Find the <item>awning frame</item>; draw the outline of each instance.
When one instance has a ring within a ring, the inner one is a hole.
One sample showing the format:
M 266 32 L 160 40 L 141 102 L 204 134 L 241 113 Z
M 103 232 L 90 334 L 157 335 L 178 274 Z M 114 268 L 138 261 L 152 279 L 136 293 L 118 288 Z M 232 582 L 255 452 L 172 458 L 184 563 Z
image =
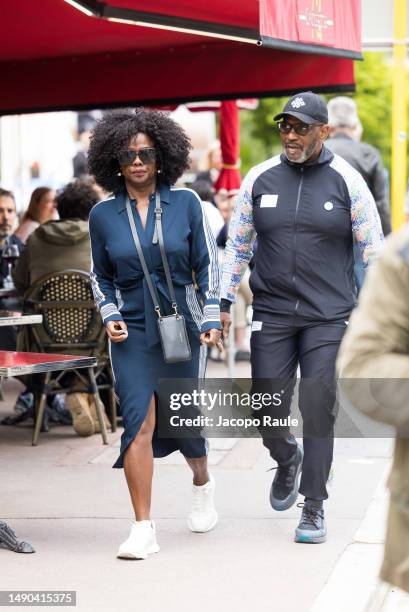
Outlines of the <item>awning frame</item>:
M 158 29 L 163 29 L 221 39 L 261 45 L 260 36 L 258 30 L 225 24 L 163 14 L 146 12 L 133 9 L 113 6 L 107 3 L 96 0 L 64 0 L 69 4 L 88 15 L 114 22 Z
M 153 28 L 170 30 L 203 36 L 230 40 L 293 52 L 305 52 L 315 54 L 339 57 L 356 60 L 363 60 L 362 54 L 356 51 L 335 48 L 317 44 L 308 44 L 263 36 L 261 36 L 258 30 L 214 22 L 205 21 L 170 15 L 146 12 L 133 9 L 114 6 L 99 0 L 63 0 L 67 3 L 88 15 L 114 22 Z

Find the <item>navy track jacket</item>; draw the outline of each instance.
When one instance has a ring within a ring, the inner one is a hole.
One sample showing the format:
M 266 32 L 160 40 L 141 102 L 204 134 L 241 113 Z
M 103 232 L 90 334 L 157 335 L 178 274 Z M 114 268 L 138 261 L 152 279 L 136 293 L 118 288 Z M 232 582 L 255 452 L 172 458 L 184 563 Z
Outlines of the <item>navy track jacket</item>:
M 220 276 L 215 239 L 212 234 L 199 196 L 191 189 L 173 188 L 161 183 L 159 190 L 162 210 L 162 220 L 165 248 L 179 308 L 186 318 L 188 325 L 201 332 L 214 328 L 221 329 L 219 304 Z M 144 288 L 145 300 L 145 313 L 149 320 L 155 315 L 142 268 L 133 239 L 126 210 L 126 193 L 122 192 L 97 204 L 90 213 L 91 261 L 91 277 L 95 300 L 104 322 L 127 319 L 120 313 L 130 289 Z M 160 296 L 169 304 L 170 300 L 158 243 L 153 245 L 155 194 L 152 193 L 145 232 L 140 226 L 140 237 L 149 272 Z M 139 217 L 133 209 L 137 227 Z M 193 283 L 192 272 L 194 272 L 197 289 Z
M 258 241 L 250 283 L 254 296 L 253 309 L 266 320 L 277 315 L 297 315 L 309 320 L 328 321 L 347 317 L 355 304 L 356 292 L 353 269 L 353 238 L 358 242 L 365 266 L 380 253 L 383 241 L 382 227 L 374 200 L 362 176 L 339 156 L 333 154 L 324 146 L 318 159 L 312 163 L 296 164 L 288 161 L 284 154 L 274 157 L 251 169 L 243 181 L 230 225 L 224 260 L 221 297 L 234 303 L 238 286 L 245 269 L 252 256 L 252 246 L 256 237 Z

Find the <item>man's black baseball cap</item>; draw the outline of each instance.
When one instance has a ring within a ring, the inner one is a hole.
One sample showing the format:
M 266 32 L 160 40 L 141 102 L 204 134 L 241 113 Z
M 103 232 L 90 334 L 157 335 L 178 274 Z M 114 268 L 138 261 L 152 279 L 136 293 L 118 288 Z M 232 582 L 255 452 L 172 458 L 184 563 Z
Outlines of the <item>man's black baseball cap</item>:
M 287 115 L 294 117 L 307 124 L 319 123 L 326 124 L 328 123 L 328 113 L 327 106 L 323 99 L 318 95 L 310 91 L 298 93 L 291 97 L 286 104 L 282 112 L 274 117 L 274 121 L 279 121 Z

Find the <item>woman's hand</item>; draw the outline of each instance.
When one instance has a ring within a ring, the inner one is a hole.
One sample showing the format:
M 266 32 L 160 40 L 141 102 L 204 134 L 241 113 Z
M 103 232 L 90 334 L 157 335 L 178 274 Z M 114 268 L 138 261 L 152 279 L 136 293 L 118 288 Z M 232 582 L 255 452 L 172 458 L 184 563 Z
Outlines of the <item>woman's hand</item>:
M 125 322 L 121 320 L 117 320 L 115 321 L 109 321 L 106 325 L 106 329 L 109 339 L 114 343 L 118 343 L 122 342 L 127 339 L 128 335 L 127 326 Z
M 205 344 L 206 346 L 211 347 L 216 346 L 220 352 L 224 351 L 223 350 L 223 344 L 221 336 L 221 331 L 217 329 L 210 329 L 200 335 L 200 340 L 201 344 Z

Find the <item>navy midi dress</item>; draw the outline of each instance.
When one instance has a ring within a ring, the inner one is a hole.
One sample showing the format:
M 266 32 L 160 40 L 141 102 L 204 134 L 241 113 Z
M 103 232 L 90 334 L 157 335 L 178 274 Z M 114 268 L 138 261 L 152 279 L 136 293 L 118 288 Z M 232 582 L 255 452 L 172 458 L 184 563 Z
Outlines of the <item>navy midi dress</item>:
M 97 204 L 90 213 L 91 261 L 91 279 L 95 300 L 105 324 L 113 320 L 124 320 L 128 328 L 128 338 L 120 343 L 110 343 L 110 357 L 124 428 L 121 443 L 120 455 L 113 467 L 123 468 L 124 454 L 139 430 L 146 416 L 150 401 L 158 386 L 158 380 L 166 378 L 203 378 L 206 362 L 206 347 L 200 345 L 200 333 L 213 328 L 221 329 L 219 303 L 220 279 L 216 245 L 200 199 L 194 191 L 183 188 L 173 188 L 161 183 L 159 189 L 161 202 L 164 242 L 179 310 L 185 317 L 192 353 L 191 361 L 169 364 L 165 364 L 157 328 L 157 317 L 132 236 L 126 209 L 126 191 L 122 192 Z M 170 315 L 172 311 L 159 246 L 153 243 L 155 195 L 151 195 L 145 228 L 143 228 L 135 200 L 131 200 L 132 211 L 148 268 L 161 300 L 162 312 Z M 179 449 L 186 457 L 195 458 L 207 455 L 207 441 L 202 437 L 173 439 L 159 437 L 155 428 L 153 450 L 155 457 L 163 457 Z

